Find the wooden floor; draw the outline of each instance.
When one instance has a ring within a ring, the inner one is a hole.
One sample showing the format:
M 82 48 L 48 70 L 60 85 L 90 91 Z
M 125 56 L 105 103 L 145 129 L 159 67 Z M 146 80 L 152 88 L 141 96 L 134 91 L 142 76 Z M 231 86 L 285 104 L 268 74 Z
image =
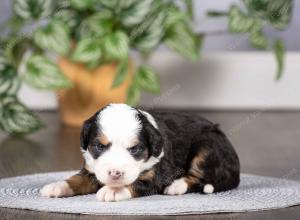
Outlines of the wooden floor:
M 278 112 L 248 111 L 246 112 L 197 112 L 200 114 L 221 125 L 235 146 L 240 158 L 243 172 L 296 180 L 300 180 L 300 112 Z M 22 138 L 10 137 L 3 133 L 0 133 L 0 178 L 43 172 L 68 170 L 80 168 L 82 159 L 79 148 L 79 128 L 66 127 L 60 124 L 57 114 L 53 112 L 40 112 L 41 119 L 47 124 L 47 128 L 26 138 Z M 56 214 L 0 208 L 0 219 L 21 219 L 19 220 L 32 219 L 154 219 L 223 219 L 288 219 L 299 219 L 300 215 L 300 206 L 277 210 L 256 212 L 227 214 L 202 215 L 198 216 L 196 215 L 172 217 L 167 216 L 161 217 L 138 217 L 124 216 L 120 217 L 108 216 L 93 216 L 60 214 Z

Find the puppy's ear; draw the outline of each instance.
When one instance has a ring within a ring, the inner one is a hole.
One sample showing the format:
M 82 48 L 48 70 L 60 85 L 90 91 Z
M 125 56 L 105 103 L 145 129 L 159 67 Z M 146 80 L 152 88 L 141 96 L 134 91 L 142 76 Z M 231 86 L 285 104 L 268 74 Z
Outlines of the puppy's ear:
M 91 131 L 90 133 L 91 128 L 92 124 L 92 122 L 90 118 L 89 120 L 87 120 L 83 123 L 80 136 L 80 143 L 81 147 L 84 151 L 87 150 L 89 142 L 90 136 Z
M 146 137 L 148 144 L 150 152 L 150 155 L 157 157 L 161 154 L 164 142 L 163 139 L 162 135 L 159 130 L 152 125 L 152 124 L 144 114 L 142 114 L 141 121 L 142 121 L 143 129 L 144 136 Z

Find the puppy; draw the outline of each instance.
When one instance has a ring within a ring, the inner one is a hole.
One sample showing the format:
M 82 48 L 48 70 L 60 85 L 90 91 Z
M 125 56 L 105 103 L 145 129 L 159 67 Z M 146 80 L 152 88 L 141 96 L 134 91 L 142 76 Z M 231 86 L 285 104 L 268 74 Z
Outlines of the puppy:
M 240 179 L 240 168 L 238 156 L 223 132 L 213 123 L 196 115 L 180 113 L 170 113 L 156 112 L 150 113 L 122 104 L 110 104 L 99 111 L 84 123 L 81 132 L 81 148 L 85 162 L 80 172 L 64 181 L 49 184 L 43 187 L 41 191 L 42 196 L 49 197 L 65 197 L 95 193 L 99 201 L 118 201 L 125 200 L 135 197 L 147 196 L 156 194 L 179 195 L 187 193 L 212 193 L 232 189 L 238 186 Z

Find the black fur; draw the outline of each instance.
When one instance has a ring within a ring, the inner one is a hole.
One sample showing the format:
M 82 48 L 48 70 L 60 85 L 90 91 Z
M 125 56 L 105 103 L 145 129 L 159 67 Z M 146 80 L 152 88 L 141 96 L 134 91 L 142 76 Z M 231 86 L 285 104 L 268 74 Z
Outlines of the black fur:
M 196 115 L 177 113 L 150 112 L 155 119 L 158 125 L 160 133 L 158 135 L 156 128 L 153 132 L 153 127 L 148 121 L 144 120 L 144 116 L 140 115 L 142 123 L 144 128 L 141 135 L 148 137 L 150 148 L 154 148 L 153 155 L 157 156 L 163 150 L 164 156 L 159 163 L 153 167 L 155 174 L 154 178 L 147 181 L 141 181 L 137 180 L 133 185 L 139 195 L 149 195 L 157 193 L 162 193 L 166 186 L 170 185 L 175 179 L 189 175 L 189 169 L 194 156 L 200 151 L 204 149 L 206 153 L 205 162 L 198 168 L 203 170 L 203 177 L 199 178 L 198 182 L 189 187 L 188 192 L 203 192 L 203 188 L 205 184 L 210 184 L 214 186 L 214 192 L 229 190 L 238 186 L 240 179 L 240 168 L 238 156 L 223 132 L 219 129 L 218 125 L 214 124 L 207 120 Z

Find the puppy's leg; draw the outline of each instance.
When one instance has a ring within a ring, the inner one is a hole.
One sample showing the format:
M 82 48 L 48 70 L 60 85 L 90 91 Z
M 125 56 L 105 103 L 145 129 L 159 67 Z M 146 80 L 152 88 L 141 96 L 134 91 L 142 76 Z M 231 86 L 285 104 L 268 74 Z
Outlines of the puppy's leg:
M 216 127 L 212 127 L 211 129 L 202 132 L 198 139 L 195 140 L 191 147 L 191 151 L 188 157 L 189 164 L 187 164 L 188 169 L 186 170 L 186 174 L 181 178 L 176 180 L 164 190 L 165 194 L 175 195 L 187 193 L 191 192 L 208 193 L 218 192 L 232 189 L 238 186 L 240 177 L 240 170 L 238 157 L 229 141 L 223 133 Z
M 214 186 L 211 184 L 205 184 L 204 177 L 204 172 L 203 165 L 205 162 L 208 153 L 206 152 L 208 151 L 203 148 L 199 149 L 197 153 L 193 156 L 193 158 L 190 163 L 189 168 L 184 176 L 180 178 L 173 181 L 169 186 L 165 188 L 164 193 L 164 194 L 173 195 L 180 195 L 184 194 L 188 192 L 197 192 L 210 193 L 214 192 Z
M 128 187 L 114 188 L 112 188 L 108 186 L 104 186 L 100 189 L 99 189 L 96 195 L 97 199 L 100 201 L 106 202 L 110 202 L 126 200 L 132 198 L 132 195 Z
M 162 184 L 160 180 L 159 182 L 156 175 L 157 170 L 156 172 L 154 168 L 151 169 L 144 172 L 140 174 L 139 178 L 132 184 L 128 186 L 128 188 L 130 191 L 132 195 L 132 197 L 140 197 L 153 195 L 158 194 L 162 192 L 163 188 L 164 187 L 160 186 Z
M 97 193 L 97 199 L 101 201 L 110 202 L 126 200 L 131 198 L 138 197 L 148 196 L 152 195 L 157 194 L 161 191 L 162 191 L 156 183 L 155 185 L 155 173 L 154 169 L 150 169 L 141 173 L 137 180 L 133 183 L 127 186 L 126 186 L 119 188 L 112 188 L 108 186 L 105 186 L 100 189 Z
M 95 176 L 87 171 L 87 170 L 83 168 L 79 173 L 71 177 L 64 181 L 57 182 L 46 185 L 42 188 L 40 192 L 42 196 L 47 197 L 68 197 L 78 195 L 88 194 L 97 192 L 97 191 L 100 187 L 100 185 Z

